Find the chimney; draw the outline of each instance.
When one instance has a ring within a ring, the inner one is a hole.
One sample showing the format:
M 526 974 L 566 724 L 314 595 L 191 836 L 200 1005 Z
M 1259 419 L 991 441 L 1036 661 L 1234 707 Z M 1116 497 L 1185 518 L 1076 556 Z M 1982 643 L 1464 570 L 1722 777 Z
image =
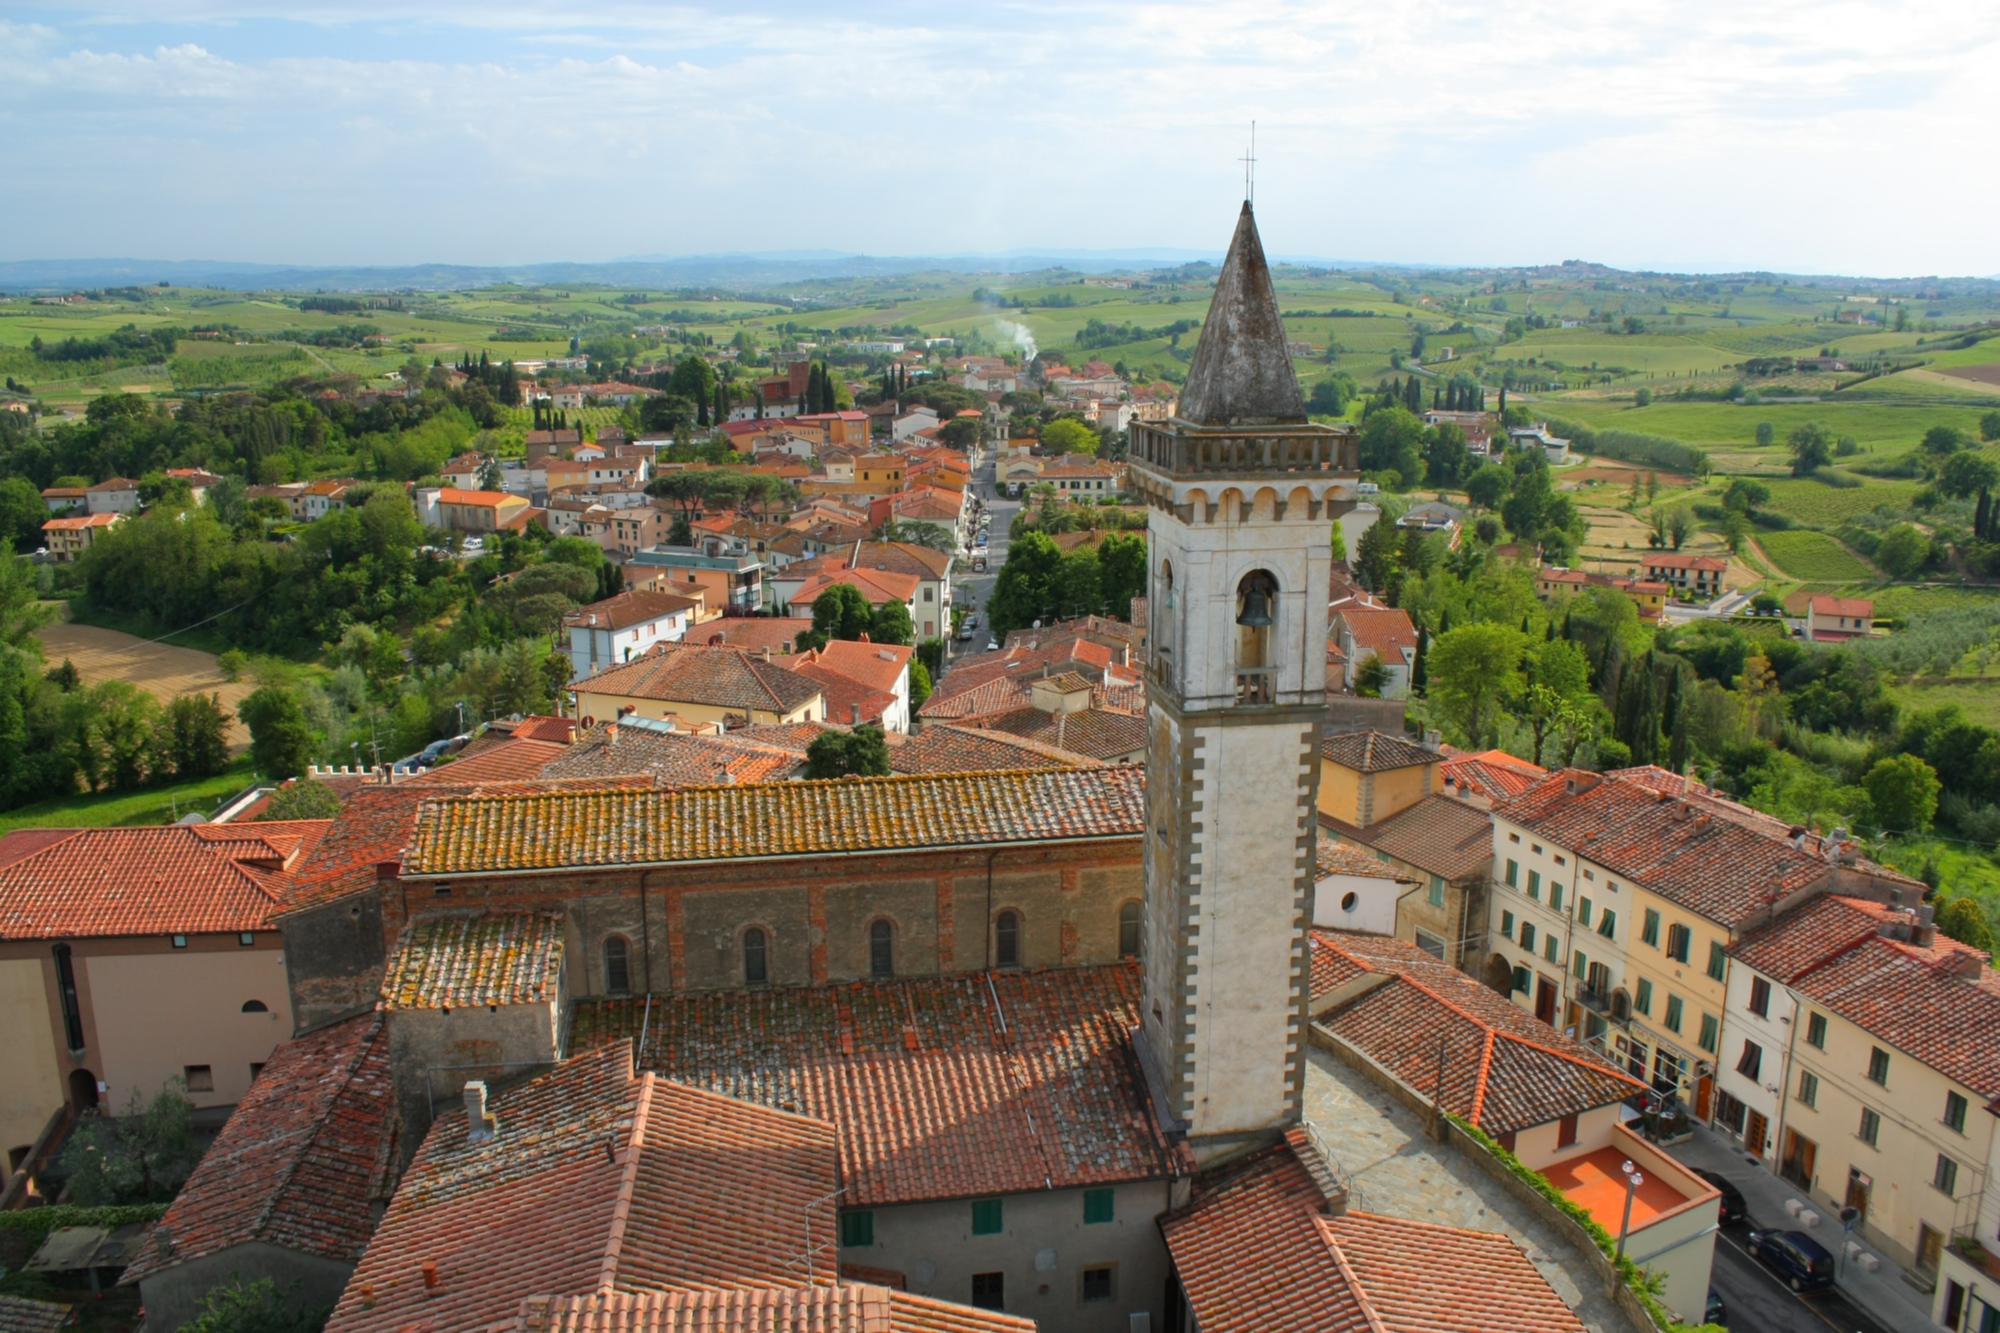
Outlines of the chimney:
M 850 725 L 859 725 L 861 721 L 860 710 L 858 705 L 850 704 Z
M 478 1144 L 490 1141 L 497 1133 L 497 1120 L 487 1111 L 487 1084 L 482 1080 L 470 1080 L 464 1086 L 463 1095 L 469 1122 L 468 1142 Z M 427 1285 L 434 1285 L 434 1281 L 427 1278 Z
M 399 860 L 387 860 L 376 863 L 377 880 L 394 880 L 400 878 L 401 864 Z
M 1423 748 L 1433 753 L 1440 753 L 1441 743 L 1441 732 L 1433 729 L 1424 731 L 1421 744 Z
M 618 730 L 617 723 L 606 723 L 605 730 L 605 741 L 607 749 L 614 747 Z
M 767 645 L 760 650 L 760 660 L 767 664 L 771 662 L 772 658 L 772 649 Z
M 434 1289 L 438 1286 L 439 1278 L 436 1262 L 427 1261 L 421 1265 L 420 1271 L 424 1287 L 428 1289 Z

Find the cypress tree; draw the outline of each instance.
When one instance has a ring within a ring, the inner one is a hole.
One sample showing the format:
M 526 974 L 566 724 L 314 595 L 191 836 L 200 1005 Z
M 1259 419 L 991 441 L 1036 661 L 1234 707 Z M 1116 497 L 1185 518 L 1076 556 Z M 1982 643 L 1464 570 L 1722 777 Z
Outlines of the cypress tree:
M 1531 633 L 1531 618 L 1528 613 L 1524 613 L 1523 619 L 1521 625 L 1521 631 L 1523 635 L 1527 635 Z
M 1450 618 L 1449 609 L 1447 608 L 1440 612 L 1439 619 L 1439 627 L 1438 634 L 1442 635 L 1448 631 L 1450 627 Z
M 1500 390 L 1498 402 L 1498 407 L 1500 414 L 1504 417 L 1506 409 L 1506 401 L 1507 391 L 1504 383 Z M 1482 390 L 1482 400 L 1483 398 L 1483 388 Z
M 1622 646 L 1615 633 L 1608 636 L 1597 665 L 1596 685 L 1601 699 L 1608 708 L 1614 707 L 1618 699 L 1624 662 Z
M 1987 540 L 1990 517 L 1990 497 L 1987 489 L 1981 488 L 1977 497 L 1973 529 L 1975 539 Z
M 1410 693 L 1421 696 L 1425 693 L 1427 685 L 1427 658 L 1429 635 L 1427 627 L 1419 624 L 1419 634 L 1410 674 Z
M 1553 642 L 1556 638 L 1556 626 L 1555 622 L 1552 618 L 1547 624 L 1545 630 L 1545 642 Z

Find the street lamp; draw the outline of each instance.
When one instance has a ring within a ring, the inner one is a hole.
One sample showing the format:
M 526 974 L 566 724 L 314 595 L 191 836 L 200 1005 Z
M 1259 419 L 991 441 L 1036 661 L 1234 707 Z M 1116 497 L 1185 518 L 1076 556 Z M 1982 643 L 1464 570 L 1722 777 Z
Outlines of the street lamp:
M 1644 1181 L 1643 1175 L 1635 1169 L 1634 1164 L 1628 1159 L 1621 1164 L 1626 1181 L 1626 1193 L 1622 1221 L 1616 1249 L 1616 1258 L 1622 1259 L 1628 1232 L 1634 1196 L 1637 1189 L 1643 1185 Z

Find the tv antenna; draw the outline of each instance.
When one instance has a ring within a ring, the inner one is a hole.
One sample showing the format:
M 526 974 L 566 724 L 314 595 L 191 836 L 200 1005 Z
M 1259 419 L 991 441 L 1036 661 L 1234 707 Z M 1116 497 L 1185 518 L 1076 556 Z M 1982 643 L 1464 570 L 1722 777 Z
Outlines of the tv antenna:
M 1245 202 L 1254 205 L 1254 166 L 1256 160 L 1254 154 L 1255 132 L 1255 120 L 1250 123 L 1250 144 L 1245 156 L 1240 159 L 1245 165 Z

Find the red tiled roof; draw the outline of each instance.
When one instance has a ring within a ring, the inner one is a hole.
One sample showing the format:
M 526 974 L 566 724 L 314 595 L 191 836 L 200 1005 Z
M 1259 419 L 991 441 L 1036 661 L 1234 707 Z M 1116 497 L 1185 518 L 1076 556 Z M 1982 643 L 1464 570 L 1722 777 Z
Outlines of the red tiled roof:
M 1315 1021 L 1370 1056 L 1427 1099 L 1438 1095 L 1439 1041 L 1445 1045 L 1443 1101 L 1448 1110 L 1497 1136 L 1618 1102 L 1644 1091 L 1646 1086 L 1464 974 L 1403 940 L 1315 929 L 1311 937 L 1315 999 L 1364 972 L 1385 975 L 1392 979 L 1316 1017 Z
M 963 726 L 929 722 L 922 731 L 890 740 L 889 760 L 893 772 L 911 774 L 955 773 L 1042 768 L 1073 768 L 1094 766 L 1094 761 L 1032 740 Z
M 617 1043 L 568 1060 L 548 1074 L 495 1095 L 488 1105 L 498 1130 L 488 1142 L 471 1142 L 463 1109 L 448 1110 L 436 1120 L 327 1325 L 329 1333 L 388 1333 L 420 1326 L 437 1329 L 485 1328 L 513 1318 L 523 1300 L 536 1294 L 631 1289 L 742 1288 L 832 1282 L 832 1255 L 807 1241 L 831 1235 L 835 1160 L 832 1129 L 820 1122 L 632 1072 L 629 1044 Z
M 554 1003 L 563 966 L 563 918 L 560 912 L 512 915 L 460 914 L 420 917 L 406 924 L 385 973 L 380 996 L 386 1009 L 445 1009 L 464 1006 L 541 1003 Z
M 753 653 L 734 647 L 713 648 L 686 644 L 662 644 L 638 658 L 573 684 L 575 692 L 725 708 L 758 709 L 782 714 L 804 706 L 821 693 L 819 686 L 777 664 L 763 662 Z
M 1341 874 L 1360 877 L 1395 880 L 1399 873 L 1375 856 L 1350 845 L 1334 841 L 1322 835 L 1317 842 L 1316 868 L 1321 877 Z
M 1548 771 L 1539 766 L 1500 750 L 1490 750 L 1476 754 L 1453 753 L 1440 768 L 1440 779 L 1444 784 L 1458 788 L 1461 792 L 1472 791 L 1493 800 L 1503 800 L 1524 791 Z
M 270 929 L 286 873 L 297 866 L 329 828 L 329 820 L 235 824 L 71 829 L 58 839 L 31 830 L 0 843 L 0 940 L 242 932 Z
M 1647 568 L 1682 569 L 1719 572 L 1727 570 L 1727 561 L 1721 558 L 1700 556 L 1682 553 L 1652 552 L 1640 556 L 1642 565 Z
M 808 575 L 790 599 L 792 605 L 810 607 L 815 600 L 832 586 L 844 584 L 856 587 L 873 606 L 890 602 L 907 603 L 915 596 L 920 580 L 916 575 L 897 571 L 847 567 L 843 562 L 835 562 L 838 567 L 829 567 Z
M 604 1292 L 559 1298 L 539 1297 L 524 1301 L 517 1321 L 488 1333 L 1035 1333 L 1035 1321 L 916 1295 L 864 1282 L 845 1282 L 841 1285 L 797 1289 L 765 1288 L 730 1291 Z
M 963 719 L 963 725 L 1013 735 L 1094 760 L 1109 760 L 1145 750 L 1147 743 L 1146 720 L 1137 714 L 1092 707 L 1065 714 L 1051 714 L 1031 705 L 1002 713 L 969 715 Z
M 1880 1040 L 1990 1100 L 2000 1096 L 2000 975 L 1989 969 L 1985 954 L 1939 934 L 1930 948 L 1886 937 L 1877 932 L 1887 920 L 1911 920 L 1873 902 L 1827 896 L 1815 899 L 1745 939 L 1735 951 L 1739 960 L 1768 974 Z
M 799 675 L 820 687 L 825 715 L 829 721 L 845 725 L 880 722 L 897 701 L 893 693 L 875 689 L 813 662 L 800 662 L 791 668 Z
M 1322 741 L 1321 756 L 1345 768 L 1365 773 L 1370 773 L 1441 762 L 1442 756 L 1436 751 L 1397 736 L 1371 731 L 1326 736 Z
M 670 593 L 631 589 L 565 614 L 565 626 L 618 630 L 692 610 L 703 605 L 701 600 Z
M 274 1052 L 161 1221 L 152 1245 L 145 1246 L 120 1279 L 126 1286 L 180 1264 L 203 1259 L 241 1245 L 261 1243 L 346 1264 L 358 1261 L 374 1228 L 374 1207 L 385 1197 L 394 1157 L 395 1111 L 386 1024 L 381 1013 L 367 1013 L 285 1042 Z
M 1546 839 L 1721 925 L 1733 926 L 1831 874 L 1825 861 L 1701 804 L 1679 800 L 1622 776 L 1556 771 L 1504 805 L 1497 813 Z
M 1373 652 L 1384 662 L 1393 665 L 1405 664 L 1405 653 L 1413 654 L 1418 642 L 1417 632 L 1406 612 L 1399 608 L 1351 605 L 1340 608 L 1336 613 L 1345 623 L 1354 641 L 1357 656 Z
M 407 780 L 405 785 L 432 786 L 516 781 L 536 777 L 547 766 L 563 757 L 570 748 L 567 743 L 522 738 L 517 735 L 440 762 L 429 770 Z
M 892 693 L 907 669 L 914 652 L 911 647 L 880 643 L 867 643 L 835 639 L 818 651 L 788 665 L 796 672 L 811 663 L 825 671 L 844 677 L 874 691 Z
M 946 706 L 962 694 L 1000 680 L 1025 680 L 1049 672 L 1078 669 L 1094 680 L 1100 680 L 1120 655 L 1107 646 L 1080 637 L 1065 637 L 1036 647 L 1011 647 L 1000 654 L 989 654 L 951 667 L 921 711 L 924 716 L 961 716 L 965 710 Z M 976 709 L 980 712 L 1001 711 L 1000 706 Z
M 619 728 L 614 742 L 602 726 L 586 734 L 541 772 L 544 778 L 648 776 L 654 785 L 670 787 L 715 785 L 719 782 L 754 783 L 783 780 L 791 776 L 804 762 L 804 744 L 795 747 L 755 742 L 743 731 L 720 736 L 704 736 L 626 725 Z
M 518 739 L 557 742 L 567 745 L 573 739 L 577 724 L 572 718 L 530 714 L 509 727 L 509 734 Z
M 1352 826 L 1321 813 L 1319 822 L 1346 840 L 1389 855 L 1451 881 L 1474 873 L 1493 859 L 1492 825 L 1489 813 L 1451 797 L 1435 794 L 1390 817 L 1365 827 Z
M 1285 1142 L 1198 1178 L 1192 1204 L 1160 1222 L 1197 1326 L 1205 1333 L 1273 1333 L 1278 1330 L 1324 1333 L 1584 1333 L 1584 1327 L 1509 1236 L 1353 1211 L 1330 1216 L 1322 1172 L 1307 1164 L 1318 1155 L 1304 1131 L 1293 1130 Z
M 346 797 L 341 810 L 313 847 L 300 857 L 284 886 L 282 911 L 291 911 L 336 899 L 374 884 L 380 863 L 400 860 L 414 831 L 416 813 L 423 801 L 441 795 L 441 787 L 403 783 L 387 786 L 371 783 L 360 787 Z
M 571 1039 L 580 1048 L 649 1034 L 640 1062 L 672 1078 L 833 1121 L 838 1137 L 845 1206 L 865 1206 L 1157 1179 L 1186 1172 L 1184 1158 L 1159 1131 L 1128 1034 L 1136 1026 L 1140 976 L 1134 964 L 860 982 L 844 986 L 678 994 L 645 1001 L 602 1001 L 578 1006 Z
M 727 646 L 753 651 L 767 649 L 780 656 L 793 652 L 798 634 L 813 628 L 810 616 L 798 617 L 731 617 L 710 621 L 691 628 L 688 641 L 715 646 Z

